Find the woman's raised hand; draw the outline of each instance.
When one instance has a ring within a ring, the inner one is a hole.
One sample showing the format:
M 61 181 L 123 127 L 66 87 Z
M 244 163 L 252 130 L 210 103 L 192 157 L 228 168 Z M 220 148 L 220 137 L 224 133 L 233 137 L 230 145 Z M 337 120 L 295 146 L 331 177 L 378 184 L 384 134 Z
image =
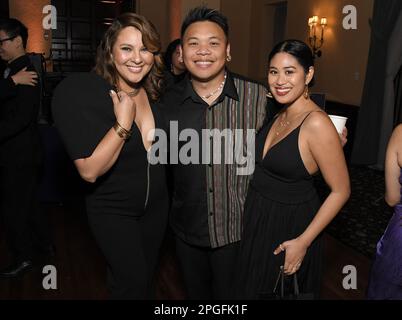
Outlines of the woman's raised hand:
M 116 118 L 117 122 L 124 128 L 129 131 L 135 118 L 136 114 L 136 104 L 125 92 L 121 91 L 117 93 L 113 90 L 111 90 L 110 95 L 113 101 L 114 107 L 114 111 Z

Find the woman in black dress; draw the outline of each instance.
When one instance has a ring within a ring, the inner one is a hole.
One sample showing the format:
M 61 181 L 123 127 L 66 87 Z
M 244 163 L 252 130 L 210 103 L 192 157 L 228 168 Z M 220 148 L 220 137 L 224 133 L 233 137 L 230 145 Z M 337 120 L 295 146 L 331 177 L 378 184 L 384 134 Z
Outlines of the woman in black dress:
M 148 161 L 153 144 L 153 130 L 161 125 L 157 103 L 161 92 L 163 68 L 159 35 L 153 25 L 144 17 L 131 13 L 126 13 L 117 18 L 106 32 L 98 50 L 95 72 L 70 76 L 61 83 L 56 90 L 53 102 L 53 112 L 56 125 L 66 146 L 68 152 L 83 179 L 91 183 L 86 199 L 90 227 L 108 263 L 108 283 L 112 299 L 137 299 L 152 298 L 152 281 L 160 248 L 167 222 L 168 201 L 164 166 L 160 164 L 151 165 Z
M 291 275 L 297 272 L 300 292 L 319 294 L 321 267 L 321 247 L 320 234 L 340 210 L 349 197 L 350 191 L 348 172 L 339 136 L 328 116 L 309 99 L 308 88 L 314 75 L 313 58 L 310 48 L 301 41 L 287 40 L 275 46 L 269 57 L 269 67 L 268 82 L 270 92 L 268 96 L 277 100 L 284 107 L 277 116 L 260 130 L 256 138 L 256 165 L 253 178 L 250 183 L 245 206 L 243 234 L 237 267 L 236 284 L 236 297 L 246 299 L 259 299 L 273 292 L 281 265 L 286 275 Z M 321 206 L 311 176 L 320 171 L 332 191 Z

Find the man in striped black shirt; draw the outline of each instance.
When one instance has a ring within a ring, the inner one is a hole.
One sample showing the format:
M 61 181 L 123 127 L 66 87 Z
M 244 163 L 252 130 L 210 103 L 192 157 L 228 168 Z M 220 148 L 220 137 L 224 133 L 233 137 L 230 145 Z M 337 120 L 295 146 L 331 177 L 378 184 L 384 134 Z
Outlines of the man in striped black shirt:
M 235 259 L 241 237 L 243 209 L 249 180 L 252 174 L 254 165 L 254 140 L 255 132 L 262 124 L 265 118 L 267 102 L 266 89 L 263 85 L 232 73 L 226 67 L 226 62 L 231 60 L 227 20 L 221 13 L 215 10 L 202 7 L 191 10 L 182 25 L 181 37 L 182 43 L 182 57 L 189 73 L 183 80 L 171 88 L 165 95 L 162 102 L 170 130 L 170 160 L 174 185 L 170 223 L 176 238 L 176 249 L 189 299 L 222 299 L 229 298 Z M 195 154 L 190 154 L 191 161 L 183 161 L 183 157 L 187 156 L 186 148 Z M 194 152 L 194 148 L 188 147 L 196 142 L 199 148 Z M 173 143 L 172 138 L 176 134 L 175 140 L 179 143 Z M 221 145 L 217 144 L 218 139 L 223 141 Z M 171 153 L 177 153 L 173 159 Z

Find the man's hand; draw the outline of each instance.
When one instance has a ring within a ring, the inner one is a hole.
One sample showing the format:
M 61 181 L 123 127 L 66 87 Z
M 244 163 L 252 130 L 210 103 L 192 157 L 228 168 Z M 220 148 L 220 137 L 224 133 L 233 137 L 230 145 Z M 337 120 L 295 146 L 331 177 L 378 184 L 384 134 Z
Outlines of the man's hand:
M 37 84 L 37 80 L 38 76 L 36 72 L 32 71 L 26 71 L 27 68 L 26 67 L 24 68 L 12 76 L 11 77 L 15 85 L 27 85 L 34 86 Z
M 342 134 L 340 136 L 342 147 L 344 147 L 346 145 L 347 141 L 348 129 L 347 131 L 346 125 L 343 129 Z

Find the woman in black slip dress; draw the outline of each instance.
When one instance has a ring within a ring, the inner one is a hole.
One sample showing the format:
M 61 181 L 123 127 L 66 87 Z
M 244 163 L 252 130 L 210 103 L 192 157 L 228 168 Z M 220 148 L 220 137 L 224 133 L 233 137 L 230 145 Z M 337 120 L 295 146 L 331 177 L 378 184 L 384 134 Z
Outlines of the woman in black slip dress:
M 321 233 L 340 210 L 349 197 L 350 191 L 348 172 L 339 136 L 329 117 L 309 99 L 308 88 L 314 73 L 312 52 L 307 45 L 298 40 L 287 40 L 275 46 L 269 57 L 269 67 L 268 82 L 271 96 L 284 107 L 274 119 L 262 127 L 256 138 L 256 164 L 254 174 L 250 183 L 245 205 L 243 233 L 236 271 L 234 297 L 241 299 L 259 299 L 273 291 L 281 265 L 286 276 L 297 273 L 300 292 L 311 293 L 318 298 L 320 286 L 321 262 Z M 322 206 L 313 185 L 312 176 L 320 170 L 331 191 Z
M 157 102 L 161 92 L 163 68 L 159 35 L 154 27 L 145 17 L 131 13 L 125 13 L 116 19 L 106 32 L 98 50 L 95 72 L 72 75 L 61 82 L 55 92 L 52 105 L 55 122 L 69 154 L 83 179 L 89 182 L 86 197 L 86 204 L 90 227 L 100 248 L 104 254 L 108 267 L 108 284 L 112 299 L 147 299 L 154 298 L 153 279 L 159 252 L 167 224 L 168 198 L 164 166 L 160 164 L 151 164 L 149 160 L 154 143 L 149 138 L 153 129 L 161 128 L 162 122 Z

